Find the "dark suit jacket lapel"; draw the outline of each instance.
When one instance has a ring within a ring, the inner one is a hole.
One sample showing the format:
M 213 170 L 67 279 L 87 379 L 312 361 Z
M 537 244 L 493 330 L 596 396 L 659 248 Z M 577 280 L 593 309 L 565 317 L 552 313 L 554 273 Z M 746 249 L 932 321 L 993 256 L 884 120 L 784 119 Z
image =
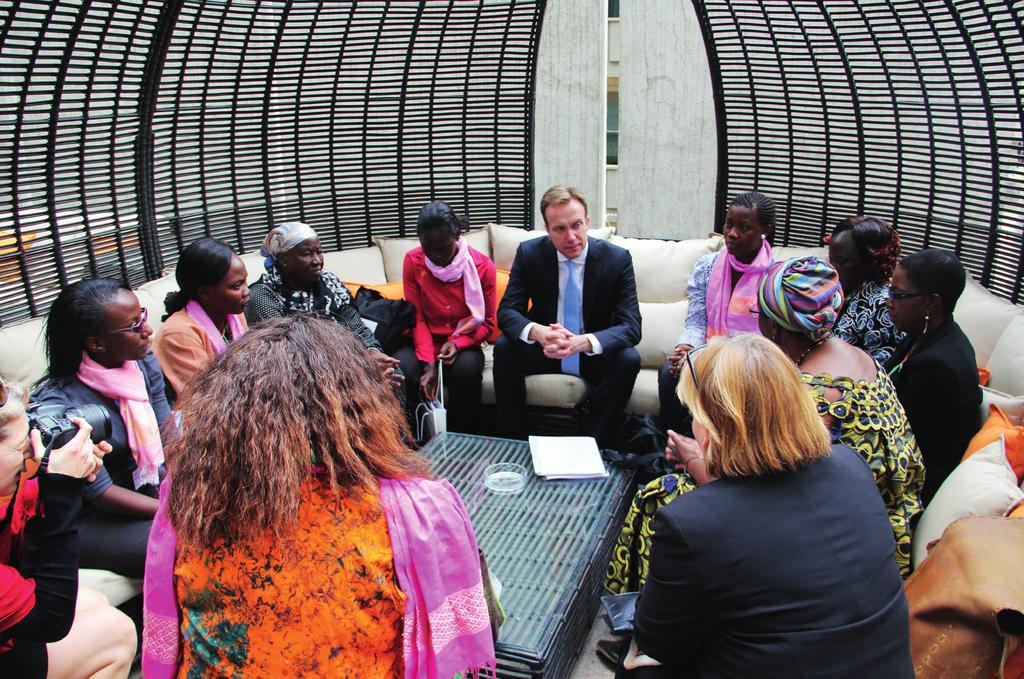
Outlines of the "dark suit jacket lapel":
M 587 320 L 590 316 L 596 292 L 597 282 L 600 276 L 600 258 L 594 255 L 599 246 L 595 247 L 596 241 L 588 240 L 588 251 L 585 263 L 584 274 L 582 300 L 582 315 L 584 323 L 584 330 L 589 331 L 587 324 Z
M 544 243 L 541 249 L 540 271 L 542 276 L 541 299 L 545 300 L 544 307 L 545 317 L 550 318 L 549 323 L 557 323 L 558 281 L 558 262 L 556 250 L 548 237 L 542 237 Z M 539 299 L 534 299 L 534 304 L 538 304 Z

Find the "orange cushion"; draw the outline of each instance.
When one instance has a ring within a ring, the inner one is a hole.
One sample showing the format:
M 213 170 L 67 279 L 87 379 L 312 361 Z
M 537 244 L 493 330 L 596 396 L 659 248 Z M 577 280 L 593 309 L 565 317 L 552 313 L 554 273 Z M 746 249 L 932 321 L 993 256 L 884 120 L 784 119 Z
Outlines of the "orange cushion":
M 979 383 L 980 386 L 986 386 L 989 384 L 991 373 L 989 369 L 984 367 L 978 367 Z
M 404 292 L 403 283 L 400 281 L 378 284 L 366 284 L 346 281 L 345 284 L 354 298 L 360 288 L 365 287 L 378 291 L 385 299 L 399 300 L 404 299 Z
M 496 269 L 496 304 L 499 305 L 506 290 L 509 280 L 509 271 L 500 269 Z M 500 328 L 496 325 L 491 334 L 486 340 L 493 345 L 501 335 Z
M 1003 411 L 993 403 L 990 407 L 990 415 L 980 430 L 970 441 L 967 451 L 962 459 L 966 459 L 982 448 L 996 440 L 1001 436 L 1005 437 L 1005 447 L 1007 459 L 1012 467 L 1019 483 L 1024 479 L 1024 427 L 1014 425 Z
M 1021 500 L 1016 503 L 1006 512 L 1005 516 L 1009 518 L 1024 518 L 1024 500 Z

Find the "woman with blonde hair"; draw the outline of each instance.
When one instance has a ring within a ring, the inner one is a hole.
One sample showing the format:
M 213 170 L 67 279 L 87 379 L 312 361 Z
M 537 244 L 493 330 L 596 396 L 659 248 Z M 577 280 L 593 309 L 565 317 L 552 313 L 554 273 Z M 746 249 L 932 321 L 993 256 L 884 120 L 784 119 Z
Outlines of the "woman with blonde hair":
M 460 497 L 447 481 L 430 479 L 426 462 L 402 442 L 409 437 L 396 396 L 359 339 L 324 320 L 305 315 L 263 321 L 210 364 L 181 402 L 182 428 L 170 447 L 168 481 L 164 485 L 147 556 L 143 669 L 147 679 L 177 676 L 266 676 L 448 677 L 494 665 L 495 659 L 475 536 Z M 442 632 L 433 627 L 440 619 L 450 623 Z
M 907 604 L 893 554 L 895 546 L 884 507 L 865 463 L 849 447 L 833 445 L 794 365 L 778 347 L 762 337 L 746 335 L 711 343 L 707 349 L 691 353 L 681 374 L 679 395 L 694 417 L 694 431 L 711 481 L 676 499 L 656 514 L 649 576 L 639 598 L 635 621 L 636 635 L 624 665 L 635 677 L 686 676 L 865 676 L 914 677 L 909 645 Z
M 85 420 L 73 419 L 79 430 L 70 441 L 46 454 L 39 431 L 31 431 L 26 411 L 26 394 L 20 386 L 0 381 L 0 592 L 0 676 L 32 679 L 118 678 L 127 676 L 137 647 L 135 626 L 128 617 L 110 605 L 102 593 L 78 587 L 79 543 L 75 519 L 82 504 L 82 487 L 93 480 L 111 446 L 105 443 L 94 445 L 90 439 L 91 427 Z M 34 477 L 26 478 L 26 462 L 33 458 L 38 463 L 46 459 Z M 103 630 L 103 640 L 97 641 L 95 630 Z

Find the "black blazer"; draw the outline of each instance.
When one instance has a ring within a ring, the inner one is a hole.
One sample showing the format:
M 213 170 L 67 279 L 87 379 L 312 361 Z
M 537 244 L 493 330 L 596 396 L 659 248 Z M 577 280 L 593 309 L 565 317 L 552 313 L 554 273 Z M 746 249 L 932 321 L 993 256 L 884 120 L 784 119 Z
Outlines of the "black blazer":
M 929 502 L 942 483 L 959 463 L 971 439 L 981 426 L 980 407 L 983 394 L 979 385 L 976 358 L 972 345 L 953 318 L 926 333 L 921 343 L 892 378 L 921 452 L 925 468 L 925 478 L 922 496 L 923 503 Z M 916 335 L 908 338 L 898 346 L 885 366 L 887 372 L 904 360 L 916 339 Z
M 894 556 L 895 542 L 884 504 L 864 461 L 849 448 L 837 444 L 830 455 L 794 472 L 740 479 L 723 478 L 677 498 L 656 514 L 649 576 L 639 599 L 635 621 L 638 647 L 667 666 L 653 677 L 913 677 L 907 602 Z
M 589 238 L 582 294 L 584 332 L 594 334 L 606 353 L 638 345 L 641 337 L 641 322 L 631 257 L 628 251 L 605 241 Z M 508 284 L 498 310 L 498 323 L 503 333 L 511 339 L 516 339 L 529 322 L 545 325 L 557 322 L 558 284 L 558 270 L 557 251 L 547 236 L 525 241 L 519 245 L 512 267 Z

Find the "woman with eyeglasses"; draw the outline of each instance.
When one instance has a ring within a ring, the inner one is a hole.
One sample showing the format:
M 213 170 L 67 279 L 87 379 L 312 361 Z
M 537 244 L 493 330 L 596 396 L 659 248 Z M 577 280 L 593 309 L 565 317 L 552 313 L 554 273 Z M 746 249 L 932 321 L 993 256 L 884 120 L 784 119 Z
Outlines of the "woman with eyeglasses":
M 168 294 L 164 304 L 168 315 L 153 341 L 153 348 L 166 378 L 176 394 L 180 395 L 212 358 L 224 351 L 228 344 L 240 338 L 248 328 L 243 313 L 248 300 L 247 269 L 241 259 L 227 244 L 212 238 L 201 238 L 182 250 L 174 274 L 180 290 Z
M 906 340 L 898 347 L 885 365 L 909 420 L 924 459 L 926 471 L 923 498 L 926 505 L 961 459 L 970 440 L 982 425 L 980 407 L 982 395 L 978 380 L 976 357 L 971 343 L 953 318 L 954 308 L 966 285 L 966 270 L 955 255 L 941 249 L 926 249 L 903 258 L 894 271 L 887 308 L 896 327 L 907 334 Z
M 108 441 L 112 448 L 95 480 L 84 487 L 85 501 L 77 524 L 81 537 L 81 567 L 106 569 L 131 577 L 143 577 L 147 538 L 157 506 L 157 490 L 163 471 L 164 457 L 160 426 L 170 414 L 161 367 L 150 349 L 151 330 L 147 310 L 141 307 L 135 294 L 118 281 L 107 279 L 89 279 L 66 287 L 52 303 L 46 322 L 47 374 L 32 396 L 35 402 L 56 402 L 68 407 L 99 403 L 110 411 L 111 435 Z
M 898 232 L 883 220 L 866 216 L 856 216 L 843 219 L 825 239 L 829 261 L 838 273 L 844 295 L 844 302 L 833 329 L 834 334 L 854 346 L 864 350 L 882 364 L 888 359 L 897 345 L 904 340 L 904 334 L 894 326 L 886 307 L 890 280 L 900 256 L 901 244 Z
M 78 535 L 74 523 L 82 501 L 81 489 L 102 467 L 102 458 L 109 448 L 106 444 L 94 445 L 90 439 L 91 426 L 85 421 L 75 419 L 79 432 L 63 446 L 50 452 L 46 469 L 30 479 L 25 476 L 27 460 L 41 461 L 45 451 L 39 432 L 30 431 L 24 391 L 17 385 L 0 382 L 0 676 L 24 679 L 50 679 L 127 676 L 136 650 L 136 631 L 131 619 L 110 605 L 100 592 L 78 588 Z M 102 631 L 102 639 L 97 640 L 96 631 Z
M 681 370 L 679 393 L 695 419 L 693 428 L 709 472 L 716 480 L 676 499 L 655 517 L 650 573 L 636 606 L 634 639 L 618 677 L 641 679 L 660 677 L 913 677 L 907 603 L 893 555 L 894 543 L 886 513 L 870 473 L 857 454 L 844 445 L 833 444 L 790 357 L 763 336 L 743 335 L 714 342 L 692 357 L 693 372 Z
M 887 509 L 897 547 L 895 557 L 904 578 L 910 574 L 911 531 L 922 509 L 921 492 L 925 477 L 924 463 L 893 385 L 880 364 L 867 353 L 833 334 L 832 329 L 844 301 L 839 276 L 828 263 L 811 255 L 775 263 L 767 272 L 759 289 L 758 306 L 760 332 L 781 348 L 797 367 L 820 417 L 830 432 L 833 442 L 845 444 L 860 454 L 871 471 Z

